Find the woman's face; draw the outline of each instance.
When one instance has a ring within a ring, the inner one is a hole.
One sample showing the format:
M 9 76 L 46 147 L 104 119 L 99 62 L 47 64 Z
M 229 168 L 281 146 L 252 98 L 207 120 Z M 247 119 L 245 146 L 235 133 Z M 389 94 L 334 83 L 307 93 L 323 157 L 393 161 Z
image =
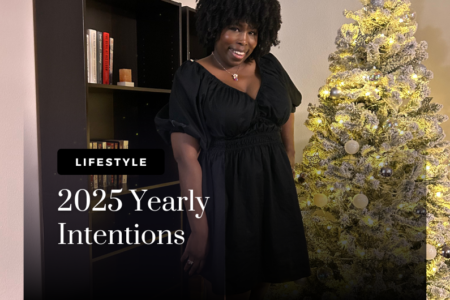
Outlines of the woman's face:
M 257 45 L 258 39 L 258 34 L 257 29 L 244 22 L 240 22 L 225 27 L 222 31 L 220 36 L 215 45 L 214 53 L 219 55 L 223 63 L 233 66 L 238 65 L 246 60 L 251 54 Z

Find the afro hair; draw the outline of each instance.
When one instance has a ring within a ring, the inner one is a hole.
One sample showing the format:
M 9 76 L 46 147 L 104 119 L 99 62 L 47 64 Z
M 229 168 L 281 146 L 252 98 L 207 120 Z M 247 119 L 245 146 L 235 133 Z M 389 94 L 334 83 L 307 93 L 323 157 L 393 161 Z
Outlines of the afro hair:
M 247 63 L 254 59 L 258 62 L 260 57 L 266 54 L 270 51 L 271 46 L 276 46 L 281 42 L 277 39 L 282 20 L 281 22 L 280 4 L 278 0 L 197 0 L 196 24 L 197 32 L 200 42 L 205 46 L 208 53 L 211 53 L 214 49 L 216 39 L 220 38 L 221 33 L 224 28 L 230 25 L 239 22 L 245 22 L 252 25 L 258 30 L 258 44 L 251 54 L 247 59 Z

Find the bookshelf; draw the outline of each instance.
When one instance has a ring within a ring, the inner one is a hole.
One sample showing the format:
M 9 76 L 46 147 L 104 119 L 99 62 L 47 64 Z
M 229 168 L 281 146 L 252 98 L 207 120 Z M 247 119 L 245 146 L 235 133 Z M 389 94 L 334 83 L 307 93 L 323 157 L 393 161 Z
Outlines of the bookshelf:
M 182 246 L 172 245 L 58 245 L 60 234 L 58 224 L 65 223 L 68 229 L 115 230 L 133 229 L 136 222 L 141 230 L 175 230 L 183 228 L 187 221 L 186 216 L 178 212 L 135 212 L 133 196 L 128 189 L 148 190 L 144 199 L 154 196 L 161 198 L 168 196 L 176 197 L 180 195 L 177 167 L 171 150 L 158 135 L 153 121 L 156 113 L 168 102 L 174 73 L 185 59 L 206 57 L 206 51 L 199 45 L 195 30 L 195 10 L 169 0 L 42 0 L 34 2 L 36 66 L 40 163 L 41 208 L 44 299 L 60 297 L 67 299 L 102 299 L 109 296 L 120 299 L 140 299 L 143 294 L 152 299 L 188 299 L 187 279 L 179 263 Z M 89 176 L 65 176 L 57 174 L 56 155 L 59 149 L 87 149 L 90 140 L 106 140 L 111 139 L 129 139 L 129 148 L 142 149 L 159 148 L 165 151 L 165 174 L 158 176 L 147 175 L 137 176 L 129 175 L 128 181 L 119 197 L 124 205 L 119 212 L 93 212 L 92 208 L 99 199 L 94 198 L 88 211 L 58 212 L 58 207 L 63 203 L 57 192 L 64 188 L 74 192 L 80 189 L 89 190 Z M 85 34 L 87 28 L 109 33 L 114 39 L 113 85 L 87 83 L 86 39 Z M 131 69 L 135 87 L 116 86 L 119 68 Z

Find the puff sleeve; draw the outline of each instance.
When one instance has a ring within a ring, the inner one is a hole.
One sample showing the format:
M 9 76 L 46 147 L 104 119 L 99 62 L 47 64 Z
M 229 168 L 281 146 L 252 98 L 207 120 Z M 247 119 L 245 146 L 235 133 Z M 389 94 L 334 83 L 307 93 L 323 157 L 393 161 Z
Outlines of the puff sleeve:
M 291 113 L 295 113 L 297 107 L 301 104 L 302 99 L 302 95 L 293 82 L 287 72 L 284 68 L 280 62 L 272 53 L 268 53 L 268 54 L 272 60 L 273 60 L 280 71 L 281 77 L 285 85 L 291 104 Z
M 165 142 L 171 146 L 171 134 L 174 132 L 180 132 L 188 134 L 197 139 L 201 148 L 206 149 L 209 144 L 201 106 L 201 100 L 199 95 L 200 83 L 199 75 L 192 66 L 192 61 L 185 61 L 176 71 L 174 77 L 169 102 L 156 115 L 155 120 L 156 129 Z
M 291 113 L 293 113 L 296 111 L 296 107 L 298 107 L 301 103 L 302 99 L 302 95 L 295 85 L 292 81 L 287 72 L 283 69 L 285 74 L 285 77 L 286 85 L 289 97 L 291 101 Z

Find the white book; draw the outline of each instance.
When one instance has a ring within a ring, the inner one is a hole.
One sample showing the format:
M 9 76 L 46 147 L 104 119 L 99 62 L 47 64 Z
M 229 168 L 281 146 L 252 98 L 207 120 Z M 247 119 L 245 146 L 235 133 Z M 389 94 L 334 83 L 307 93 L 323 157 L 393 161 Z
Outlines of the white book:
M 87 82 L 90 83 L 90 73 L 89 69 L 90 59 L 90 47 L 89 38 L 89 34 L 86 34 L 86 45 L 87 49 L 86 54 L 87 65 L 86 63 L 87 69 Z M 90 150 L 92 148 L 92 144 L 91 142 L 91 146 Z
M 112 38 L 110 38 L 110 54 L 109 77 L 109 84 L 112 85 L 113 83 L 113 57 L 114 39 Z
M 97 44 L 97 37 L 96 30 L 90 29 L 88 29 L 89 39 L 90 49 L 89 53 L 90 57 L 89 59 L 90 63 L 89 67 L 90 73 L 89 78 L 90 76 L 90 80 L 89 83 L 97 83 L 97 56 L 96 58 L 97 52 L 97 48 L 96 50 Z
M 118 82 L 117 85 L 119 86 L 134 87 L 134 82 Z

